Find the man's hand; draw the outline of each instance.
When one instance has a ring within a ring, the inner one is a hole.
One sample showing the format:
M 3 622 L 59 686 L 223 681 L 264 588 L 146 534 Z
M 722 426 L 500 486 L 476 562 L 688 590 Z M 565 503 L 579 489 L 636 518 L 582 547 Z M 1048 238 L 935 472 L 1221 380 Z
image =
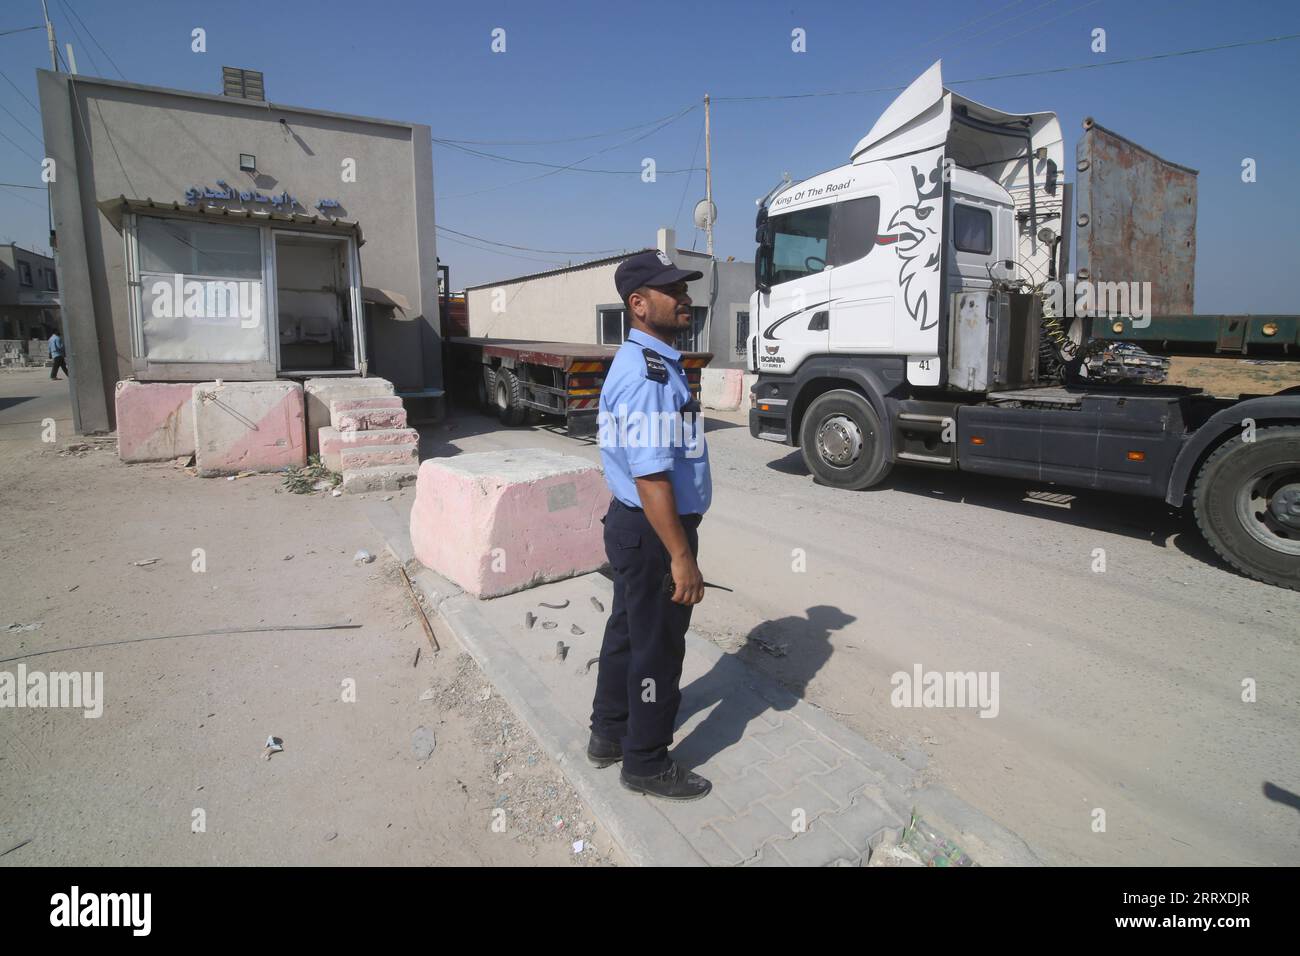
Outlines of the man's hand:
M 671 482 L 666 472 L 635 478 L 637 489 L 647 519 L 671 558 L 670 570 L 675 586 L 672 601 L 684 605 L 693 605 L 702 601 L 704 590 L 703 578 L 689 545 L 689 541 L 678 514 Z
M 675 603 L 690 605 L 698 604 L 704 596 L 704 580 L 695 559 L 688 551 L 679 558 L 674 558 L 671 563 L 671 572 L 675 587 L 672 599 Z

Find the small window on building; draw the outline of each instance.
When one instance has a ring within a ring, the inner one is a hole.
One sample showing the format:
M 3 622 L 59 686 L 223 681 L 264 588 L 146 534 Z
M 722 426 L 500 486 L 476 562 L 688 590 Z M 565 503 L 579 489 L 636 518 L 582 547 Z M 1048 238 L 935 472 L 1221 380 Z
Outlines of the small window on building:
M 708 313 L 708 309 L 704 307 L 692 307 L 692 322 L 689 328 L 678 333 L 675 344 L 678 351 L 684 352 L 703 351 L 705 325 Z
M 953 234 L 955 246 L 958 251 L 983 255 L 992 253 L 992 216 L 991 211 L 959 203 L 954 206 L 953 223 Z
M 745 357 L 747 353 L 748 341 L 750 334 L 750 315 L 748 309 L 736 311 L 734 354 L 738 357 Z
M 33 287 L 33 276 L 31 267 L 29 263 L 20 260 L 17 264 L 19 273 L 19 280 L 21 285 L 25 287 Z
M 626 340 L 629 326 L 625 310 L 621 308 L 598 309 L 598 325 L 599 343 L 603 345 L 620 345 Z
M 48 290 L 57 292 L 58 288 L 56 270 L 52 268 L 45 269 L 46 275 L 46 285 Z

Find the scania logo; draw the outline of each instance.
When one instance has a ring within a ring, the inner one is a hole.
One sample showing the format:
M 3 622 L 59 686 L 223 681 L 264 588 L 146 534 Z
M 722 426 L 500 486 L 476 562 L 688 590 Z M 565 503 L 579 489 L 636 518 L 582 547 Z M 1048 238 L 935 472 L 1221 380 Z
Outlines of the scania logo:
M 779 352 L 780 346 L 764 346 L 765 350 L 767 354 L 771 355 L 775 355 Z

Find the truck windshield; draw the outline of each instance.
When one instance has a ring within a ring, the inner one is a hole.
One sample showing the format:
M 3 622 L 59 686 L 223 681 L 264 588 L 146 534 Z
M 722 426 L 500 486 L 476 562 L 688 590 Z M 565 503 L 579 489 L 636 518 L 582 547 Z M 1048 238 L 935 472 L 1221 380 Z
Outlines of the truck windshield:
M 831 206 L 827 205 L 772 217 L 771 224 L 773 239 L 770 247 L 772 284 L 781 284 L 825 269 L 830 229 Z

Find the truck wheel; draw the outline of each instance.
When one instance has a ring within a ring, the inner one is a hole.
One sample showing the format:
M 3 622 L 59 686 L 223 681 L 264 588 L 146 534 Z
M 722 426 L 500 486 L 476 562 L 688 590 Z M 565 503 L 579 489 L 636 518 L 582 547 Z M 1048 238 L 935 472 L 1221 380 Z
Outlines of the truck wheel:
M 1193 494 L 1196 521 L 1207 541 L 1222 558 L 1245 575 L 1273 585 L 1300 590 L 1300 426 L 1277 426 L 1260 428 L 1249 443 L 1239 435 L 1218 448 L 1200 468 Z
M 498 417 L 502 424 L 509 426 L 516 426 L 522 423 L 526 416 L 527 408 L 521 404 L 522 392 L 518 378 L 511 369 L 499 369 L 495 375 L 495 397 Z
M 485 366 L 480 368 L 477 378 L 476 395 L 480 409 L 491 411 L 495 408 L 495 370 Z
M 817 397 L 805 413 L 800 430 L 802 452 L 806 465 L 818 482 L 834 487 L 857 490 L 869 487 L 881 481 L 891 469 L 893 463 L 886 460 L 879 417 L 864 396 L 850 390 L 834 390 Z

